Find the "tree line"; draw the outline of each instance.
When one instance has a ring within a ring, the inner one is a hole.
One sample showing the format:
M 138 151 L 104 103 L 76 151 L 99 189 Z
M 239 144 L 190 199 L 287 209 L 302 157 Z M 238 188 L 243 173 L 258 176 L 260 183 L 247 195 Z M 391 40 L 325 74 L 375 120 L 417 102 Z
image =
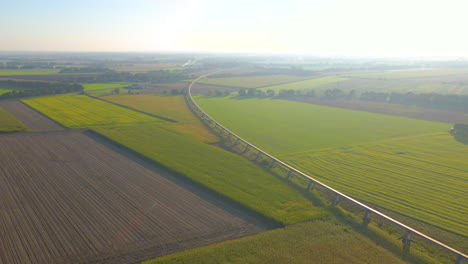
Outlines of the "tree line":
M 407 93 L 398 93 L 394 92 L 390 93 L 380 92 L 364 92 L 360 94 L 354 90 L 347 92 L 340 89 L 328 89 L 324 91 L 319 95 L 313 90 L 292 90 L 294 89 L 276 91 L 272 90 L 259 90 L 255 88 L 243 88 L 238 90 L 238 96 L 263 97 L 274 97 L 290 99 L 299 97 L 303 98 L 318 97 L 323 100 L 358 100 L 406 105 L 410 106 L 411 105 L 427 108 L 438 109 L 452 111 L 456 111 L 468 113 L 468 95 L 448 95 L 432 93 L 426 93 L 416 94 L 411 92 Z
M 11 99 L 15 98 L 37 96 L 57 94 L 67 93 L 74 92 L 82 92 L 84 89 L 82 85 L 74 83 L 73 84 L 67 83 L 59 83 L 37 82 L 31 82 L 8 80 L 0 80 L 0 86 L 7 88 L 16 89 L 14 90 L 0 95 L 0 99 Z

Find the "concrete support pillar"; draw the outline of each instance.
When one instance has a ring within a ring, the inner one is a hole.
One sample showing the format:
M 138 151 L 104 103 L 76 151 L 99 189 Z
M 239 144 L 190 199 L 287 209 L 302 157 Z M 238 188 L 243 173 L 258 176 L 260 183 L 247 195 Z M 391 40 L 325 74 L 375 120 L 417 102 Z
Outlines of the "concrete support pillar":
M 411 231 L 407 230 L 404 235 L 402 239 L 403 246 L 403 250 L 405 253 L 409 253 L 411 242 L 411 235 L 412 235 Z
M 289 179 L 293 178 L 294 174 L 293 176 L 294 171 L 292 170 L 291 169 L 288 173 L 288 176 L 287 176 Z
M 336 194 L 331 204 L 333 206 L 337 206 L 339 203 L 340 196 L 337 194 Z
M 239 142 L 239 138 L 236 138 L 235 142 L 234 142 L 233 146 L 236 146 Z
M 250 147 L 252 146 L 248 144 L 247 145 L 244 152 L 248 152 Z
M 272 160 L 272 162 L 270 166 L 270 168 L 274 168 L 275 164 L 276 164 L 276 160 Z
M 261 152 L 259 152 L 256 157 L 255 160 L 256 161 L 260 159 L 263 153 Z
M 455 264 L 463 264 L 464 263 L 466 259 L 461 255 L 459 255 L 456 260 Z
M 363 218 L 363 224 L 366 228 L 367 227 L 371 219 L 370 218 L 371 211 L 367 210 Z
M 308 191 L 313 190 L 315 183 L 314 181 L 309 181 L 307 188 Z

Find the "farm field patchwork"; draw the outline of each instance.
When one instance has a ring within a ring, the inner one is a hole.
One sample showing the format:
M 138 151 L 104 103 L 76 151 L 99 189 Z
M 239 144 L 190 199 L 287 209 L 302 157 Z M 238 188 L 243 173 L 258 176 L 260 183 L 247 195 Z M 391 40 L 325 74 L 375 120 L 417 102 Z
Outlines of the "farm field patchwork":
M 244 88 L 255 88 L 274 85 L 279 84 L 293 82 L 306 79 L 307 77 L 296 76 L 286 75 L 269 75 L 267 76 L 262 76 L 240 77 L 213 78 L 204 78 L 198 81 L 198 83 L 225 86 Z
M 148 113 L 171 119 L 177 121 L 176 123 L 168 122 L 161 125 L 168 129 L 196 137 L 202 141 L 207 143 L 218 142 L 219 138 L 209 131 L 192 112 L 188 109 L 183 96 L 167 96 L 147 94 L 142 94 L 140 95 L 114 95 L 102 97 L 102 99 L 139 110 Z
M 314 206 L 312 202 L 291 186 L 244 158 L 240 156 L 222 149 L 214 145 L 207 144 L 200 140 L 193 137 L 189 137 L 176 131 L 169 130 L 159 125 L 139 125 L 137 126 L 111 127 L 97 127 L 92 129 L 106 137 L 148 157 L 158 163 L 199 183 L 208 188 L 268 217 L 284 224 L 290 224 L 323 216 L 326 212 L 321 208 Z
M 0 158 L 2 165 L 0 172 L 0 243 L 0 263 L 131 263 L 185 249 L 252 234 L 264 230 L 260 225 L 249 222 L 242 211 L 232 209 L 222 201 L 212 202 L 213 197 L 201 190 L 191 192 L 171 180 L 170 174 L 139 162 L 107 147 L 94 137 L 89 136 L 87 131 L 54 132 L 0 135 Z
M 196 100 L 200 107 L 226 127 L 266 151 L 278 156 L 317 149 L 353 145 L 391 138 L 447 131 L 451 128 L 450 124 L 419 120 L 379 114 L 294 102 L 285 100 L 267 99 L 247 99 L 237 100 L 233 98 L 203 97 L 197 97 Z
M 19 101 L 4 101 L 0 102 L 0 106 L 6 110 L 15 117 L 31 131 L 44 131 L 63 130 L 63 127 L 57 124 L 45 116 L 41 114 L 29 107 Z
M 313 105 L 269 99 L 248 99 L 240 100 L 221 98 L 197 97 L 200 106 L 214 118 L 231 130 L 261 148 L 311 175 L 352 196 L 439 227 L 464 236 L 468 236 L 468 231 L 465 220 L 468 216 L 466 206 L 468 199 L 464 192 L 467 188 L 467 169 L 468 152 L 465 146 L 455 141 L 447 132 L 451 124 L 433 122 Z
M 184 263 L 201 264 L 233 263 L 246 264 L 257 264 L 261 263 L 268 264 L 299 263 L 347 263 L 351 264 L 374 263 L 388 264 L 407 263 L 397 256 L 382 248 L 373 241 L 334 219 L 325 221 L 319 220 L 301 223 L 284 228 L 265 232 L 252 236 L 201 247 L 143 262 L 142 264 L 180 264 Z
M 51 118 L 57 122 L 69 128 L 81 128 L 97 126 L 112 125 L 123 125 L 149 123 L 161 123 L 165 121 L 154 117 L 117 106 L 110 103 L 106 102 L 83 95 L 67 94 L 68 95 L 52 96 L 21 100 L 28 105 Z
M 342 81 L 346 80 L 348 79 L 344 77 L 332 76 L 326 76 L 324 77 L 319 77 L 317 78 L 300 81 L 290 83 L 264 87 L 260 90 L 273 90 L 277 92 L 277 91 L 282 90 L 300 90 L 313 89 L 318 88 L 325 84 L 335 84 Z
M 0 132 L 21 131 L 29 130 L 28 129 L 25 125 L 14 116 L 2 108 L 2 104 L 0 102 Z

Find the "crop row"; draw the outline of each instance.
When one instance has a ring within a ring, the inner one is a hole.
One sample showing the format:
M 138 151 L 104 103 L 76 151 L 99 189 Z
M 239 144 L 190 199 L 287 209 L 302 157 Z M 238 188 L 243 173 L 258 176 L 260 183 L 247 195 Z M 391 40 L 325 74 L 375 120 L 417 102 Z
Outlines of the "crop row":
M 414 142 L 406 139 L 387 142 L 369 144 L 361 147 L 355 147 L 344 150 L 337 149 L 317 155 L 313 152 L 307 154 L 291 155 L 285 158 L 291 164 L 320 179 L 331 186 L 359 199 L 374 203 L 380 206 L 440 227 L 465 236 L 468 234 L 468 228 L 464 220 L 468 218 L 466 206 L 468 200 L 466 176 L 468 172 L 468 166 L 465 162 L 468 158 L 468 151 L 456 146 L 448 135 L 428 135 L 414 138 Z

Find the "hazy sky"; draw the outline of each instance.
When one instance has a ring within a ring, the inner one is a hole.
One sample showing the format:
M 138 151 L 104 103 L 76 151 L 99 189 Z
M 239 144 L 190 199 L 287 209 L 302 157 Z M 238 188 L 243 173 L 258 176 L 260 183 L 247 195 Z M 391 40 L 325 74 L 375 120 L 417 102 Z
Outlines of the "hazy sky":
M 83 51 L 239 51 L 305 53 L 317 55 L 396 56 L 468 56 L 468 0 L 280 0 L 236 0 L 232 1 L 216 0 L 82 0 L 75 1 L 63 0 L 0 0 L 0 50 Z

